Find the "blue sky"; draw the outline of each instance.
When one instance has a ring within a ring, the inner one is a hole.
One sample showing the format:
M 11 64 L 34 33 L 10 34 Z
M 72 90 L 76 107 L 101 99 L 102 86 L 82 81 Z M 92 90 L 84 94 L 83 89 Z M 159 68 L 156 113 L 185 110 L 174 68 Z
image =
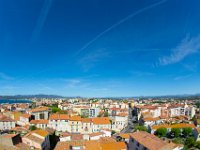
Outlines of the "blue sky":
M 200 27 L 200 16 L 199 9 L 200 1 L 196 0 L 117 0 L 27 0 L 0 0 L 0 95 L 31 94 L 54 94 L 66 96 L 84 96 L 88 97 L 99 96 L 136 96 L 178 94 L 191 94 L 200 93 Z

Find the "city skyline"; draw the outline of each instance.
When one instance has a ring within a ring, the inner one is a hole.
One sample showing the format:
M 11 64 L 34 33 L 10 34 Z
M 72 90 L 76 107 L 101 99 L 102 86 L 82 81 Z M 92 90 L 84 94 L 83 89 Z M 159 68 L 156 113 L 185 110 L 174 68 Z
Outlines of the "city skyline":
M 41 1 L 37 0 L 24 1 L 9 0 L 0 2 L 0 95 L 52 94 L 65 96 L 102 97 L 113 96 L 117 97 L 126 96 L 144 96 L 193 94 L 200 93 L 199 51 L 200 47 L 200 14 L 198 11 L 199 1 L 161 0 L 136 0 L 118 1 L 94 0 L 80 1 L 45 0 Z

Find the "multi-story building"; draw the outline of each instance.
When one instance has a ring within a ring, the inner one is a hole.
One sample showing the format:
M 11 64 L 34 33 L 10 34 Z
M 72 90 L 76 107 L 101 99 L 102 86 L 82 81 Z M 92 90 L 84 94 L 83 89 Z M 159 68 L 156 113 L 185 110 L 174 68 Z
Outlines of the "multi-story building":
M 39 120 L 31 120 L 30 123 L 31 126 L 36 126 L 37 128 L 44 129 L 48 127 L 49 120 L 41 119 Z
M 2 115 L 0 115 L 0 130 L 9 130 L 13 128 L 15 128 L 16 124 L 16 122 L 12 119 L 6 116 Z
M 33 109 L 29 112 L 33 117 L 34 115 L 34 119 L 37 120 L 44 119 L 48 119 L 49 117 L 49 113 L 50 115 L 51 109 L 48 107 L 41 107 Z
M 120 113 L 122 114 L 119 114 L 115 116 L 111 117 L 112 123 L 112 130 L 114 130 L 118 132 L 120 131 L 128 125 L 128 114 L 124 113 Z
M 130 137 L 128 146 L 130 150 L 181 150 L 183 149 L 183 145 L 177 144 L 175 144 L 169 141 L 164 141 L 160 139 L 154 135 L 143 131 L 139 131 L 141 132 L 135 132 L 130 134 Z
M 31 119 L 31 115 L 29 114 L 22 114 L 20 117 L 19 121 L 17 121 L 17 124 L 23 126 L 28 125 Z
M 100 132 L 102 128 L 103 129 L 111 129 L 111 120 L 107 117 L 103 117 L 99 118 L 92 118 L 93 126 L 93 132 Z
M 65 114 L 51 114 L 49 120 L 49 127 L 55 129 L 55 130 L 65 132 L 70 130 L 69 121 L 69 115 Z
M 83 108 L 80 110 L 80 114 L 84 116 L 86 116 L 90 118 L 97 117 L 99 114 L 99 108 Z
M 29 146 L 31 149 L 35 149 L 50 150 L 50 146 L 49 133 L 45 130 L 37 130 L 30 132 L 25 135 L 22 139 L 22 142 Z
M 80 133 L 82 130 L 82 120 L 80 116 L 74 116 L 70 117 L 69 127 L 70 127 L 69 131 L 72 133 Z

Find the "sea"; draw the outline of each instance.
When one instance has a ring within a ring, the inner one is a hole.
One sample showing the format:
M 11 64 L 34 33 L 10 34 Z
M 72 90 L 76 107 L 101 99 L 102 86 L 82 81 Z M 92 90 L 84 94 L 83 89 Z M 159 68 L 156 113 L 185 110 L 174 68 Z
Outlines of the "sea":
M 0 99 L 0 104 L 6 103 L 10 104 L 19 103 L 30 103 L 33 101 L 29 100 L 17 99 L 18 100 L 6 99 Z

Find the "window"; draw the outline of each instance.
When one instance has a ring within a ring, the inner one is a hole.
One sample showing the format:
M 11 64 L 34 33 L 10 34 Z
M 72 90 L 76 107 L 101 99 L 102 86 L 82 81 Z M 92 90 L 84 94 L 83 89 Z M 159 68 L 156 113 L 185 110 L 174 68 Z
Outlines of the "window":
M 44 119 L 45 118 L 44 115 L 45 117 L 44 113 L 40 113 L 40 119 Z
M 134 139 L 132 139 L 133 144 L 134 143 Z
M 140 143 L 138 141 L 137 144 L 138 148 L 140 145 Z
M 147 150 L 146 146 L 145 148 L 144 146 L 143 150 Z

